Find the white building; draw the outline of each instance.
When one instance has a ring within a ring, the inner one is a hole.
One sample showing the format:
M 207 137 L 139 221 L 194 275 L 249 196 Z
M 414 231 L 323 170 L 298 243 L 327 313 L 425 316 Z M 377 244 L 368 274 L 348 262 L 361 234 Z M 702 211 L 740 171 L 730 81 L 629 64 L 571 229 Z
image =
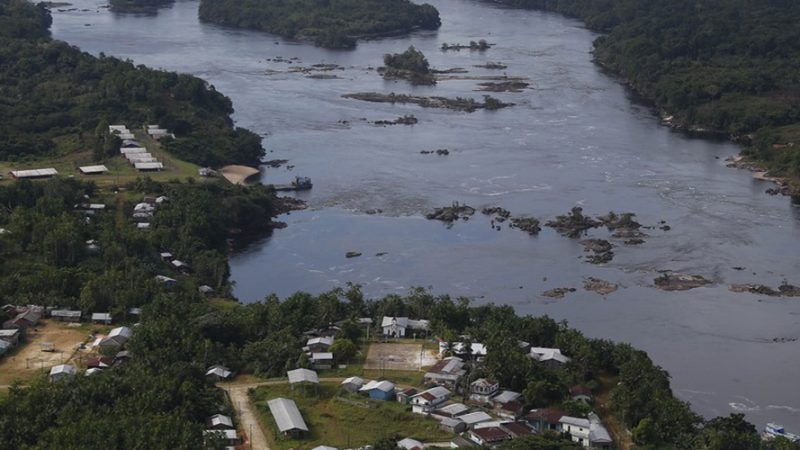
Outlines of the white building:
M 420 393 L 411 398 L 412 411 L 417 414 L 430 414 L 431 412 L 450 398 L 451 392 L 447 389 L 443 387 L 437 386 Z

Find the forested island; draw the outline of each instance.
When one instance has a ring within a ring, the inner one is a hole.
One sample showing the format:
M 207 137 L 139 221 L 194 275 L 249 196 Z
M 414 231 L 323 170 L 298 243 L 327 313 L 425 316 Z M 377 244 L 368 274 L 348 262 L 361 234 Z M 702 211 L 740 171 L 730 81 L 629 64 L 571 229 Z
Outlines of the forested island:
M 764 166 L 775 176 L 800 177 L 800 79 L 800 29 L 796 25 L 800 20 L 800 3 L 780 0 L 757 2 L 746 0 L 699 2 L 684 0 L 669 2 L 644 2 L 637 0 L 612 0 L 600 2 L 588 0 L 495 0 L 506 5 L 552 11 L 580 19 L 593 30 L 604 34 L 595 41 L 595 57 L 599 63 L 622 76 L 634 90 L 661 110 L 667 122 L 680 129 L 731 136 L 747 145 L 745 154 Z
M 358 39 L 363 37 L 402 34 L 418 29 L 435 30 L 441 25 L 438 10 L 429 4 L 418 5 L 408 0 L 327 0 L 323 1 L 309 0 L 201 0 L 198 16 L 203 20 L 222 25 L 262 30 L 289 38 L 313 41 L 315 45 L 331 48 L 354 48 Z

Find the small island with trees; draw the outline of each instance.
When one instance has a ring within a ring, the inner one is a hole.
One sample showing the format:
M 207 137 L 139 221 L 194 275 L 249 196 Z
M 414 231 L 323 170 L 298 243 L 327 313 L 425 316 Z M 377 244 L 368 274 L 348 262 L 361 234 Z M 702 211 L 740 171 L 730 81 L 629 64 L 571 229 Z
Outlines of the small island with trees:
M 415 85 L 432 85 L 436 84 L 436 79 L 427 59 L 422 52 L 411 46 L 404 53 L 388 54 L 384 55 L 384 61 L 385 67 L 380 68 L 379 71 L 385 80 L 405 79 Z
M 265 0 L 200 0 L 199 15 L 201 20 L 221 25 L 260 30 L 280 35 L 287 38 L 312 41 L 316 45 L 324 47 L 350 49 L 355 47 L 357 39 L 364 38 L 408 33 L 417 29 L 432 30 L 438 29 L 441 24 L 438 10 L 429 4 L 418 5 L 407 0 Z

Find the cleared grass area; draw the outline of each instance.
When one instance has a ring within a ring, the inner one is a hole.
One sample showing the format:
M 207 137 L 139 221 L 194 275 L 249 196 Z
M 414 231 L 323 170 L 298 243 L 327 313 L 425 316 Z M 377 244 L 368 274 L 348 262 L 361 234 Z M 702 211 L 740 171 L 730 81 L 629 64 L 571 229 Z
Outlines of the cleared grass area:
M 316 390 L 311 386 L 305 391 L 299 388 L 291 389 L 288 384 L 261 386 L 255 390 L 254 404 L 256 408 L 266 436 L 272 450 L 310 449 L 320 445 L 327 445 L 339 448 L 350 448 L 374 443 L 384 437 L 396 435 L 418 439 L 424 442 L 438 442 L 450 440 L 452 435 L 439 429 L 438 421 L 411 413 L 410 406 L 391 401 L 382 402 L 370 400 L 363 396 L 352 394 L 339 398 L 339 382 L 322 382 Z M 310 431 L 303 439 L 292 439 L 279 433 L 274 420 L 267 405 L 267 401 L 279 397 L 285 397 L 295 401 Z
M 190 177 L 201 180 L 206 180 L 198 176 L 198 170 L 199 166 L 173 157 L 161 147 L 159 143 L 140 130 L 133 130 L 137 139 L 158 161 L 163 163 L 165 169 L 155 172 L 139 172 L 121 155 L 111 157 L 99 162 L 92 162 L 92 153 L 90 149 L 71 153 L 66 155 L 15 163 L 6 161 L 0 162 L 0 184 L 13 182 L 9 171 L 52 167 L 59 171 L 59 177 L 66 177 L 73 176 L 81 179 L 94 181 L 99 187 L 109 187 L 126 184 L 141 176 L 147 176 L 157 181 L 168 181 L 174 179 L 185 180 Z M 108 173 L 100 175 L 82 175 L 79 170 L 80 166 L 90 165 L 103 164 L 109 169 Z

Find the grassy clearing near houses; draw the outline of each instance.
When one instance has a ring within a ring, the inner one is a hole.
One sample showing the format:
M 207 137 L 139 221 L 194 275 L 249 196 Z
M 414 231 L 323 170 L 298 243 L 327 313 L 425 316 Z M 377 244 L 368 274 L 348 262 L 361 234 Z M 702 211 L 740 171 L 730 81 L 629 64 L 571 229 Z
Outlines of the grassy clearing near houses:
M 319 445 L 327 445 L 339 448 L 346 448 L 374 443 L 384 437 L 396 435 L 415 438 L 425 442 L 439 442 L 449 440 L 452 436 L 448 433 L 439 429 L 437 421 L 411 413 L 410 406 L 391 401 L 374 401 L 356 394 L 348 394 L 342 398 L 338 396 L 340 389 L 338 382 L 322 382 L 315 391 L 313 385 L 304 389 L 296 387 L 293 391 L 288 384 L 261 386 L 255 390 L 254 402 L 271 448 L 275 450 L 286 450 L 292 448 L 300 450 L 313 448 Z M 302 439 L 291 439 L 280 434 L 267 405 L 267 401 L 278 397 L 285 397 L 295 401 L 309 429 L 309 433 Z
M 101 188 L 106 188 L 125 184 L 132 181 L 141 176 L 148 176 L 156 181 L 168 181 L 174 179 L 186 180 L 191 177 L 197 179 L 199 166 L 173 157 L 161 147 L 157 141 L 149 137 L 142 131 L 134 130 L 137 139 L 158 161 L 163 163 L 165 169 L 155 172 L 138 172 L 121 154 L 98 162 L 93 162 L 91 149 L 71 153 L 64 155 L 36 159 L 31 161 L 13 162 L 4 161 L 0 162 L 0 184 L 13 182 L 10 171 L 16 170 L 44 168 L 53 167 L 58 171 L 60 177 L 67 177 L 72 176 L 93 181 Z M 108 173 L 100 175 L 82 175 L 78 168 L 82 166 L 103 164 L 109 169 Z

